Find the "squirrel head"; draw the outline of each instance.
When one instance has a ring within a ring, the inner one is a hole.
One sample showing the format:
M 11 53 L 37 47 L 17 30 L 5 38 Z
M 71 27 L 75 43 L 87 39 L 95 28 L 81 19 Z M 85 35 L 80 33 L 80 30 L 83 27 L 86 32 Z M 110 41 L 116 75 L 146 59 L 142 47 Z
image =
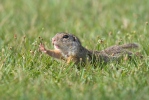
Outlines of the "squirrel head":
M 73 35 L 68 33 L 62 33 L 64 32 L 60 33 L 57 33 L 52 39 L 52 44 L 53 44 L 55 49 L 60 50 L 63 54 L 68 56 L 71 55 L 75 55 L 78 51 L 81 46 L 81 42 L 80 41 L 77 37 Z

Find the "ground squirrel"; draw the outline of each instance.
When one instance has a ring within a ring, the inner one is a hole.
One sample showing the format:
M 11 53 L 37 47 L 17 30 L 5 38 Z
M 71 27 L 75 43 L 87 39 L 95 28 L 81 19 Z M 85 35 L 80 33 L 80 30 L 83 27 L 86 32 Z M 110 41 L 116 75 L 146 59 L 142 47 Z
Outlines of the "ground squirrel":
M 92 62 L 93 60 L 95 61 L 104 62 L 108 62 L 114 60 L 119 60 L 122 55 L 127 54 L 128 56 L 132 56 L 130 55 L 134 54 L 127 49 L 138 48 L 138 45 L 134 43 L 132 43 L 121 45 L 116 45 L 112 46 L 100 51 L 93 51 L 89 50 L 82 46 L 82 45 L 79 39 L 75 36 L 71 34 L 67 33 L 57 33 L 52 39 L 52 43 L 55 49 L 53 50 L 47 50 L 42 43 L 39 46 L 39 50 L 47 54 L 52 57 L 59 59 L 64 60 L 68 63 L 73 62 L 76 64 L 78 64 L 81 60 L 81 62 L 86 63 L 87 61 Z

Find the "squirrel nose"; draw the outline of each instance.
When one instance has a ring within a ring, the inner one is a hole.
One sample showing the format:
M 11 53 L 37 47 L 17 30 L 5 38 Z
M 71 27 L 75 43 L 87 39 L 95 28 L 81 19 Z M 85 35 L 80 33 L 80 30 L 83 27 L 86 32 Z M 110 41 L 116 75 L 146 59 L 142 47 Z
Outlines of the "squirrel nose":
M 54 40 L 56 39 L 52 38 L 52 42 L 56 41 Z

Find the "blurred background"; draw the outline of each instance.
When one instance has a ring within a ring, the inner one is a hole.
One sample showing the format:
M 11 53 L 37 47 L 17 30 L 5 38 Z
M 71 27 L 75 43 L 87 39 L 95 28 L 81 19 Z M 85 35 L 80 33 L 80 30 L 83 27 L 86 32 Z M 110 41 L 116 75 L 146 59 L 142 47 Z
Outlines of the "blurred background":
M 149 18 L 148 10 L 149 8 L 149 4 L 148 0 L 142 0 L 144 1 L 136 0 L 124 0 L 126 1 L 118 0 L 80 0 L 82 1 L 74 0 L 67 0 L 63 1 L 59 0 L 43 0 L 45 1 L 37 0 L 12 0 L 14 1 L 6 0 L 0 0 L 0 39 L 1 47 L 6 43 L 11 42 L 15 33 L 19 39 L 24 35 L 31 38 L 31 41 L 40 36 L 44 38 L 46 41 L 51 39 L 56 33 L 61 32 L 68 32 L 77 35 L 82 40 L 83 44 L 91 46 L 90 41 L 92 45 L 97 42 L 96 38 L 98 37 L 103 40 L 109 45 L 116 44 L 118 41 L 129 42 L 145 40 L 143 39 L 148 36 L 146 32 L 148 30 L 147 26 Z

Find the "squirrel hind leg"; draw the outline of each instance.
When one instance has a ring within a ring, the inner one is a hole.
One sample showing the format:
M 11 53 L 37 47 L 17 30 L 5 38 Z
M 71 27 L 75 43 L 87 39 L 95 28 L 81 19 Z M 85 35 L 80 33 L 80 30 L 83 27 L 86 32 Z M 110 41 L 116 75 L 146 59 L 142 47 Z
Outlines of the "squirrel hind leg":
M 126 50 L 123 56 L 124 61 L 125 60 L 129 59 L 130 60 L 134 57 L 132 56 L 136 56 L 135 55 L 133 52 Z
M 125 49 L 125 54 L 129 55 L 127 56 L 132 56 L 133 54 L 133 52 L 126 50 Z

